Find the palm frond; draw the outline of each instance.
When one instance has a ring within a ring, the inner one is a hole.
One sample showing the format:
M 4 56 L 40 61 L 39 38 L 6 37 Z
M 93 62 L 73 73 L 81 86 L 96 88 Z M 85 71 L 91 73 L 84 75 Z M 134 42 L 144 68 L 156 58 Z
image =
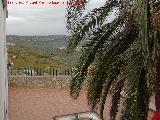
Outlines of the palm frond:
M 139 9 L 141 9 L 140 20 L 140 36 L 142 40 L 142 47 L 144 59 L 145 60 L 144 63 L 146 67 L 147 67 L 149 63 L 148 62 L 150 58 L 150 51 L 149 47 L 150 49 L 149 42 L 150 44 L 149 34 L 151 25 L 150 22 L 150 11 L 149 11 L 150 9 L 149 0 L 142 0 L 140 4 L 141 4 L 142 7 Z
M 120 79 L 117 83 L 115 87 L 115 90 L 112 97 L 112 105 L 110 111 L 110 118 L 111 120 L 115 120 L 116 119 L 116 115 L 118 111 L 118 106 L 119 108 L 121 94 L 120 94 L 122 90 L 123 86 L 124 88 L 124 83 L 125 79 L 124 78 L 120 78 Z
M 94 36 L 92 40 L 98 39 L 97 43 L 95 43 L 95 45 L 93 47 L 89 48 L 86 50 L 84 52 L 80 59 L 79 63 L 76 68 L 77 68 L 74 73 L 74 75 L 71 81 L 70 88 L 70 92 L 72 97 L 77 98 L 80 91 L 85 78 L 86 78 L 87 70 L 91 63 L 94 61 L 95 57 L 95 56 L 98 51 L 103 45 L 109 36 L 115 32 L 112 31 L 115 31 L 119 25 L 121 21 L 120 19 L 117 19 L 112 22 L 107 24 L 106 26 L 105 24 L 106 30 L 106 31 L 104 35 L 102 35 L 99 39 L 98 37 L 100 36 Z
M 155 86 L 154 84 L 155 90 L 155 99 L 156 97 L 155 102 L 156 108 L 159 109 L 160 107 L 160 31 L 155 31 L 155 35 L 154 40 L 155 40 L 154 45 L 154 61 L 155 75 Z
M 68 28 L 72 31 L 72 37 L 69 39 L 68 50 L 71 51 L 81 42 L 79 41 L 82 41 L 86 34 L 92 33 L 99 25 L 100 28 L 103 23 L 104 25 L 104 20 L 105 22 L 107 16 L 108 16 L 111 11 L 112 13 L 113 8 L 118 4 L 117 0 L 112 0 L 114 1 L 109 1 L 103 6 L 99 8 L 97 8 L 91 11 L 91 12 L 84 16 L 80 19 L 79 18 L 75 25 L 74 24 L 72 28 Z M 74 22 L 72 19 L 71 22 Z
M 94 108 L 95 104 L 98 104 L 102 90 L 103 90 L 102 85 L 100 86 L 97 85 L 100 84 L 104 84 L 104 81 L 107 80 L 104 90 L 104 93 L 106 94 L 103 95 L 101 103 L 102 103 L 100 108 L 101 113 L 100 113 L 102 118 L 103 116 L 103 112 L 102 112 L 104 108 L 104 104 L 107 94 L 114 79 L 115 78 L 118 76 L 113 70 L 118 68 L 114 66 L 114 58 L 121 54 L 128 49 L 128 46 L 133 43 L 133 42 L 137 35 L 137 34 L 135 31 L 134 33 L 130 31 L 132 33 L 125 33 L 125 35 L 123 36 L 119 36 L 119 38 L 112 43 L 113 42 L 111 42 L 104 52 L 99 59 L 99 64 L 100 65 L 96 66 L 97 70 L 94 75 L 95 76 L 92 82 L 93 85 L 90 85 L 90 89 L 87 91 L 94 91 L 98 90 L 97 94 L 94 93 L 94 96 L 92 93 L 92 97 L 94 98 L 89 98 L 90 101 L 91 99 L 90 103 L 93 107 L 91 108 Z M 119 62 L 116 61 L 117 65 Z M 110 79 L 107 77 L 111 77 Z M 94 87 L 92 86 L 96 86 Z M 98 88 L 96 89 L 94 88 Z M 111 68 L 108 68 L 109 67 Z
M 119 75 L 114 72 L 117 72 L 112 70 L 116 69 L 118 68 L 114 66 L 114 61 L 115 57 L 118 57 L 118 55 L 122 54 L 134 40 L 136 38 L 137 34 L 135 31 L 134 33 L 130 31 L 132 33 L 124 33 L 126 34 L 122 36 L 118 36 L 120 37 L 112 43 L 112 41 L 109 45 L 100 56 L 98 64 L 100 65 L 96 66 L 97 70 L 94 74 L 93 80 L 91 81 L 92 85 L 90 85 L 89 90 L 89 94 L 93 92 L 95 94 L 91 94 L 92 97 L 88 98 L 90 103 L 92 106 L 93 109 L 95 105 L 98 104 L 100 98 L 101 92 L 103 95 L 102 91 L 104 88 L 104 93 L 105 93 L 102 98 L 100 108 L 101 110 L 100 114 L 102 118 L 103 116 L 104 103 L 107 95 L 107 94 L 114 79 L 115 78 Z M 103 88 L 104 81 L 106 81 L 105 86 L 107 86 Z M 119 62 L 116 61 L 117 65 Z M 97 91 L 99 92 L 96 92 Z
M 160 6 L 158 0 L 134 0 L 128 1 L 124 0 L 120 1 L 116 0 L 108 0 L 105 5 L 99 8 L 94 9 L 90 12 L 86 14 L 83 14 L 85 7 L 80 6 L 79 12 L 77 16 L 75 15 L 77 7 L 68 6 L 68 10 L 69 12 L 67 22 L 68 20 L 68 28 L 71 32 L 72 35 L 69 41 L 69 46 L 68 48 L 71 52 L 82 40 L 87 39 L 86 43 L 83 47 L 83 52 L 78 65 L 77 64 L 76 69 L 70 85 L 70 93 L 72 97 L 77 98 L 85 80 L 87 79 L 88 103 L 93 111 L 97 105 L 99 108 L 100 115 L 103 120 L 103 115 L 104 107 L 108 93 L 111 89 L 114 83 L 117 82 L 116 88 L 117 90 L 113 94 L 111 110 L 110 112 L 111 120 L 115 120 L 118 109 L 118 106 L 120 98 L 120 93 L 124 85 L 126 89 L 126 99 L 124 103 L 124 108 L 122 112 L 122 120 L 147 120 L 149 100 L 151 94 L 154 90 L 156 97 L 156 106 L 158 110 L 160 107 L 160 88 L 160 84 L 159 80 L 160 76 L 160 68 L 159 70 L 160 60 L 160 32 L 159 30 L 160 24 L 159 20 L 160 16 Z M 106 23 L 106 17 L 111 13 L 114 8 L 118 9 L 118 15 L 116 19 L 109 23 Z M 95 70 L 89 76 L 88 69 L 91 65 Z M 123 74 L 125 79 L 116 79 Z M 152 81 L 155 84 L 152 86 Z M 155 34 L 152 33 L 156 30 Z M 150 87 L 155 87 L 154 89 Z
M 134 52 L 132 52 L 133 54 L 129 57 L 126 68 L 126 73 L 127 85 L 126 83 L 127 88 L 126 95 L 127 97 L 125 101 L 124 107 L 125 109 L 122 114 L 122 119 L 125 120 L 143 120 L 147 119 L 148 111 L 149 97 L 147 85 L 146 81 L 146 71 L 144 67 L 143 66 L 143 57 L 141 49 L 141 47 L 134 47 L 132 46 Z
M 100 106 L 99 104 L 100 111 L 100 115 L 101 119 L 104 119 L 103 116 L 104 107 L 106 99 L 107 96 L 112 84 L 115 79 L 117 79 L 117 78 L 120 73 L 121 66 L 122 64 L 122 60 L 118 58 L 120 57 L 115 58 L 117 57 L 114 57 L 114 63 L 112 58 L 112 62 L 110 61 L 109 63 L 111 64 L 108 64 L 109 68 L 107 69 L 105 74 L 108 76 L 102 78 L 105 80 L 103 84 L 104 84 L 103 87 L 102 91 L 101 91 Z
M 82 16 L 85 9 L 86 4 L 90 1 L 85 0 L 81 1 L 83 0 L 69 0 L 68 3 L 73 3 L 71 2 L 75 3 L 73 2 L 78 2 L 81 4 L 75 4 L 77 5 L 73 4 L 68 4 L 67 6 L 67 10 L 66 19 L 67 17 L 66 24 L 67 22 L 66 26 L 68 30 L 72 29 L 72 26 L 74 26 L 79 18 Z
M 160 10 L 160 1 L 158 0 L 151 0 L 151 5 L 153 8 L 155 13 L 159 12 Z

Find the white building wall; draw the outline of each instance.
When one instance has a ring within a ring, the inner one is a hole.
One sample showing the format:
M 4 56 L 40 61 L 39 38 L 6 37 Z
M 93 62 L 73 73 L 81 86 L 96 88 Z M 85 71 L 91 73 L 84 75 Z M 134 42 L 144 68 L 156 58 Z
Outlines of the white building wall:
M 8 104 L 7 106 L 8 102 L 8 89 L 7 85 L 8 87 L 7 76 L 7 69 L 6 62 L 7 64 L 6 43 L 5 28 L 6 12 L 6 8 L 4 8 L 2 0 L 0 0 L 0 120 L 7 120 L 8 116 L 7 118 L 8 111 L 7 113 Z

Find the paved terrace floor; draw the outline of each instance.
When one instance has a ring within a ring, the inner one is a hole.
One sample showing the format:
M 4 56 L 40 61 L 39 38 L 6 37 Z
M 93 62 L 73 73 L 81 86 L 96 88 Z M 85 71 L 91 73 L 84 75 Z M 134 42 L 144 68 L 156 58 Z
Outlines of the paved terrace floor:
M 52 120 L 52 117 L 62 115 L 75 113 L 80 112 L 90 111 L 87 105 L 86 93 L 85 91 L 81 92 L 79 99 L 75 101 L 69 97 L 69 94 L 67 89 L 63 88 L 45 89 L 35 88 L 9 88 L 9 120 Z M 105 120 L 109 120 L 109 108 L 111 97 L 111 95 L 110 94 L 106 102 L 104 114 L 105 118 Z M 150 110 L 148 120 L 151 120 L 151 116 L 152 117 L 154 112 Z M 123 101 L 123 97 L 122 100 L 120 101 Z M 118 116 L 117 119 L 118 120 Z

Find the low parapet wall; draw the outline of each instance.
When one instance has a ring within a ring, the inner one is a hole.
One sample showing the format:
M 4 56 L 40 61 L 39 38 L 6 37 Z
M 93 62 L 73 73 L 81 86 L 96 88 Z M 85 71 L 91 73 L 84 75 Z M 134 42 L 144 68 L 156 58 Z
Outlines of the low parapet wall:
M 8 78 L 9 86 L 12 87 L 24 87 L 39 88 L 47 88 L 62 87 L 68 87 L 69 85 L 69 81 L 70 83 L 71 77 L 69 76 L 9 76 Z

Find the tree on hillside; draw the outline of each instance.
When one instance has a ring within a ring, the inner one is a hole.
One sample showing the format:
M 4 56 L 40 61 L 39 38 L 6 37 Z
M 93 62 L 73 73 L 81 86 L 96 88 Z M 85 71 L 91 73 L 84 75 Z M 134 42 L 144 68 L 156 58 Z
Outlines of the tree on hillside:
M 156 108 L 160 110 L 160 28 L 160 0 L 106 0 L 105 4 L 99 8 L 96 8 L 87 13 L 85 11 L 86 5 L 91 3 L 89 1 L 83 0 L 82 4 L 76 5 L 69 4 L 67 8 L 67 12 L 66 16 L 67 20 L 67 28 L 71 35 L 68 46 L 68 50 L 70 51 L 74 50 L 77 45 L 82 41 L 86 41 L 82 51 L 83 53 L 79 60 L 79 64 L 77 65 L 72 77 L 72 80 L 70 86 L 70 93 L 72 97 L 76 99 L 79 95 L 79 93 L 83 86 L 84 82 L 87 82 L 88 99 L 88 103 L 93 111 L 98 105 L 99 109 L 99 114 L 103 120 L 103 114 L 104 106 L 108 92 L 114 87 L 115 88 L 113 93 L 112 100 L 112 104 L 110 110 L 110 119 L 115 120 L 118 107 L 120 99 L 120 95 L 121 91 L 125 88 L 125 94 L 126 98 L 124 103 L 124 107 L 121 114 L 121 118 L 124 120 L 146 120 L 148 114 L 149 100 L 151 96 L 155 95 L 156 101 Z M 109 19 L 110 14 L 114 12 L 115 16 L 115 19 L 111 21 Z M 88 71 L 91 66 L 94 68 L 91 75 L 88 75 Z

